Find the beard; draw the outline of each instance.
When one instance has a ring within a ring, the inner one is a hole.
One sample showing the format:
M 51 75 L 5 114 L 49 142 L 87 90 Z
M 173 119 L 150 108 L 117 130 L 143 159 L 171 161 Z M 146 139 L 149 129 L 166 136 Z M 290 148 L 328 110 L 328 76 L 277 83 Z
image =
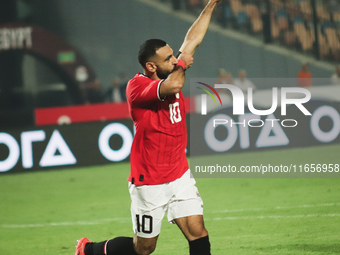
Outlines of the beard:
M 165 79 L 169 76 L 172 71 L 166 70 L 159 70 L 159 68 L 156 72 L 158 77 L 161 79 Z

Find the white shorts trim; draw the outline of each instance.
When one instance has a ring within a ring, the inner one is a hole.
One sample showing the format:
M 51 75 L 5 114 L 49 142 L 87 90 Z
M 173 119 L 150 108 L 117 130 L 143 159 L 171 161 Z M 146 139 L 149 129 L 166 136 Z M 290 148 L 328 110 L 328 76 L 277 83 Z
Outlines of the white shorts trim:
M 195 185 L 196 182 L 189 169 L 182 177 L 172 182 L 156 185 L 134 185 L 129 182 L 129 189 L 131 200 L 131 214 L 134 233 L 138 236 L 146 238 L 151 238 L 160 234 L 162 220 L 166 212 L 169 223 L 175 219 L 192 215 L 203 215 L 203 202 Z

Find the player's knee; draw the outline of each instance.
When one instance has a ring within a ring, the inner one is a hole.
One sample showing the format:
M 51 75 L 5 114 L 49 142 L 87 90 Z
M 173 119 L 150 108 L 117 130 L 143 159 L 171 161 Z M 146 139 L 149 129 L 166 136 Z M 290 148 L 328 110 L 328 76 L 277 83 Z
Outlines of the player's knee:
M 201 238 L 207 236 L 208 236 L 208 232 L 206 228 L 203 226 L 198 226 L 195 228 L 191 229 L 189 239 L 188 237 L 189 241 Z
M 144 238 L 136 236 L 134 238 L 134 247 L 137 254 L 142 255 L 148 255 L 154 252 L 154 251 L 156 247 L 158 236 L 150 238 Z
M 197 232 L 196 238 L 201 238 L 207 236 L 208 236 L 208 231 L 204 228 L 202 228 L 199 232 L 198 234 Z
M 148 255 L 154 252 L 154 251 L 156 247 L 155 245 L 142 245 L 144 246 L 139 246 L 135 247 L 136 252 L 140 255 Z
M 204 227 L 203 227 L 200 232 L 199 238 L 206 237 L 204 236 L 208 236 L 208 232 L 206 228 Z

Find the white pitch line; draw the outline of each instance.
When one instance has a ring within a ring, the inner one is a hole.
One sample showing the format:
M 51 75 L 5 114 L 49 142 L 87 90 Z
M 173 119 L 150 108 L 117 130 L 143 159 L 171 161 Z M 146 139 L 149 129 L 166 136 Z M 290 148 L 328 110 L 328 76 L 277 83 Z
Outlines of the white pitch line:
M 340 203 L 324 203 L 322 204 L 315 204 L 305 205 L 287 206 L 278 206 L 270 208 L 256 208 L 238 209 L 225 210 L 214 212 L 217 213 L 227 213 L 238 212 L 255 211 L 259 211 L 278 210 L 290 209 L 301 208 L 308 208 L 321 207 L 325 207 L 340 206 Z
M 118 221 L 119 222 L 127 222 L 131 220 L 130 218 L 112 218 L 110 219 L 105 219 L 93 221 L 87 221 L 65 222 L 44 223 L 32 224 L 6 224 L 0 225 L 1 228 L 30 228 L 51 227 L 63 226 L 86 225 L 95 225 L 112 222 Z M 205 218 L 206 221 L 212 220 L 215 221 L 227 220 L 232 221 L 237 220 L 241 220 L 264 219 L 270 219 L 293 218 L 300 218 L 323 217 L 340 217 L 340 214 L 336 214 L 310 214 L 302 215 L 304 214 L 298 215 L 273 215 L 247 216 L 225 217 L 221 217 Z
M 34 228 L 45 227 L 64 226 L 68 226 L 81 225 L 79 226 L 86 225 L 97 225 L 112 222 L 124 222 L 131 221 L 131 218 L 125 217 L 127 218 L 113 218 L 103 219 L 91 221 L 85 221 L 65 222 L 56 222 L 46 223 L 26 224 L 4 224 L 0 225 L 1 228 Z
M 272 215 L 252 216 L 246 216 L 226 217 L 219 217 L 209 218 L 205 218 L 205 221 L 210 220 L 218 221 L 223 220 L 228 220 L 232 221 L 237 220 L 243 220 L 262 219 L 272 219 L 291 218 L 302 218 L 321 217 L 340 217 L 340 214 L 308 214 L 306 215 Z

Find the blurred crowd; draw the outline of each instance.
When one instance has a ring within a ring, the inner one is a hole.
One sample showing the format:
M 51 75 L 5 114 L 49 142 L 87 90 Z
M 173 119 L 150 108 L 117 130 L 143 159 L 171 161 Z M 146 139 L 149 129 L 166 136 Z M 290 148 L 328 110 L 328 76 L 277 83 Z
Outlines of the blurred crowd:
M 87 98 L 87 103 L 95 103 L 112 102 L 117 103 L 126 102 L 126 88 L 128 80 L 128 76 L 124 73 L 122 73 L 118 76 L 114 77 L 111 84 L 107 88 L 103 89 L 100 82 L 98 79 L 94 82 L 90 84 L 85 92 L 85 98 Z
M 256 37 L 262 37 L 264 41 L 278 44 L 324 60 L 338 62 L 340 61 L 340 0 L 315 0 L 315 8 L 313 8 L 312 1 L 308 0 L 225 0 L 220 5 L 213 18 L 222 25 L 221 26 L 233 29 L 250 34 Z M 158 0 L 164 2 L 168 2 L 172 4 L 173 9 L 177 10 L 182 9 L 191 12 L 198 12 L 208 0 Z

